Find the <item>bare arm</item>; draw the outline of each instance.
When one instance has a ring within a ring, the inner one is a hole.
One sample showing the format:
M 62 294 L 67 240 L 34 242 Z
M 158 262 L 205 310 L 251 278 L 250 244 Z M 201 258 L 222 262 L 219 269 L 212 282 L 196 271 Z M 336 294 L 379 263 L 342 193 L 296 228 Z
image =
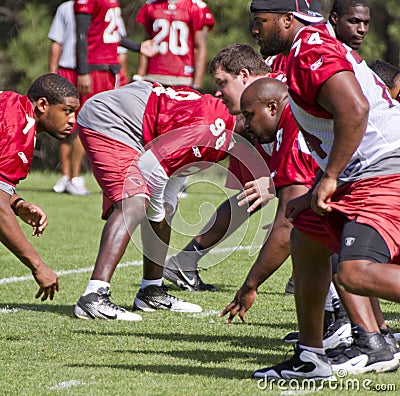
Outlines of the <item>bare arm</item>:
M 255 262 L 251 268 L 242 286 L 237 292 L 234 300 L 221 311 L 220 317 L 230 313 L 226 323 L 231 323 L 234 317 L 238 314 L 242 321 L 246 322 L 245 314 L 255 301 L 258 287 L 266 280 L 283 264 L 290 254 L 290 234 L 292 226 L 285 217 L 285 209 L 287 201 L 306 193 L 308 189 L 304 186 L 300 185 L 285 186 L 279 190 L 279 203 L 272 230 L 268 238 L 264 244 Z
M 59 65 L 59 61 L 62 51 L 62 45 L 54 41 L 52 41 L 50 46 L 48 64 L 49 72 L 52 73 L 57 73 L 58 71 Z
M 313 191 L 312 202 L 312 208 L 318 213 L 323 213 L 330 210 L 328 203 L 337 186 L 337 179 L 340 173 L 346 166 L 351 157 L 359 145 L 364 135 L 368 120 L 369 104 L 362 91 L 360 86 L 353 73 L 348 71 L 344 71 L 334 75 L 327 80 L 321 88 L 316 99 L 320 105 L 333 114 L 334 120 L 334 142 L 329 156 L 328 163 L 323 176 L 320 182 Z
M 15 215 L 10 204 L 10 196 L 5 192 L 0 190 L 0 240 L 19 260 L 31 270 L 34 277 L 40 288 L 36 295 L 36 299 L 42 295 L 42 301 L 48 298 L 53 299 L 55 291 L 59 291 L 58 279 L 56 274 L 48 267 L 45 264 L 39 255 L 26 238 L 20 227 Z M 12 196 L 14 198 L 19 196 Z
M 206 68 L 207 48 L 207 43 L 208 27 L 204 26 L 202 30 L 196 31 L 194 37 L 194 70 L 193 87 L 201 87 Z
M 142 55 L 140 55 L 138 63 L 137 71 L 137 75 L 144 77 L 147 73 L 148 63 L 148 59 L 146 56 Z

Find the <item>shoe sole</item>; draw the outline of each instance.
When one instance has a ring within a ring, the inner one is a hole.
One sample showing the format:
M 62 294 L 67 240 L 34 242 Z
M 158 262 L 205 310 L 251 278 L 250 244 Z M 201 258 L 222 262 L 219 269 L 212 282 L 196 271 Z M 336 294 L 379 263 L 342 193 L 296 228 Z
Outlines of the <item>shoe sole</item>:
M 76 318 L 86 320 L 97 320 L 95 319 L 104 320 L 115 320 L 126 321 L 137 322 L 142 321 L 142 317 L 141 316 L 137 314 L 133 314 L 130 319 L 126 319 L 115 317 L 117 318 L 105 318 L 107 317 L 100 318 L 96 318 L 89 314 L 83 309 L 80 306 L 76 305 L 74 309 L 74 314 Z
M 74 313 L 75 317 L 80 318 L 78 319 L 90 320 L 94 320 L 95 318 L 85 312 L 82 308 L 77 305 L 76 305 L 74 309 Z
M 290 376 L 290 378 L 287 378 L 279 376 L 268 375 L 268 376 L 264 373 L 259 373 L 256 371 L 252 373 L 253 378 L 269 380 L 271 379 L 284 381 L 297 380 L 303 380 L 324 381 L 332 381 L 337 379 L 334 375 L 326 376 L 328 377 L 322 376 L 313 377 L 299 376 Z
M 157 310 L 153 308 L 152 308 L 147 305 L 144 305 L 144 303 L 135 301 L 133 306 L 133 310 L 136 311 L 138 310 L 144 312 L 154 312 Z
M 346 364 L 338 365 L 332 365 L 332 369 L 334 373 L 338 372 L 340 370 L 346 370 L 347 374 L 357 375 L 369 372 L 377 372 L 375 373 L 394 371 L 400 366 L 399 360 L 395 358 L 391 359 L 393 360 L 377 362 L 367 366 L 361 367 L 353 366 L 348 361 Z
M 193 303 L 193 308 L 182 309 L 163 307 L 162 306 L 158 307 L 151 307 L 144 302 L 135 299 L 133 307 L 133 310 L 139 310 L 145 312 L 153 312 L 157 310 L 163 310 L 180 313 L 197 313 L 202 312 L 202 308 L 201 307 L 194 304 Z

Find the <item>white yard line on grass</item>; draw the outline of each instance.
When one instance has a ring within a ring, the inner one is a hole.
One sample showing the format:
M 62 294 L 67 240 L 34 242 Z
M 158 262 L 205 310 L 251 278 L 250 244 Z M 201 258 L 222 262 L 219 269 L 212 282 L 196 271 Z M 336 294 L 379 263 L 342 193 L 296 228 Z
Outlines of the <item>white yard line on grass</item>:
M 259 248 L 260 246 L 254 247 L 256 246 L 239 246 L 234 248 L 230 247 L 211 250 L 210 254 L 217 254 L 237 251 L 248 250 L 252 248 Z M 19 282 L 24 281 L 33 280 L 32 276 L 27 276 L 17 277 L 13 276 L 13 277 L 4 278 L 0 279 L 0 285 Z M 77 269 L 56 271 L 57 275 L 61 276 L 80 273 L 87 273 L 93 271 L 93 267 L 83 268 Z M 121 268 L 133 266 L 137 266 L 142 265 L 142 260 L 137 260 L 133 261 L 124 263 L 120 263 L 117 268 Z
M 73 387 L 78 387 L 95 384 L 97 383 L 93 382 L 87 383 L 82 381 L 76 380 L 70 380 L 68 381 L 64 381 L 59 383 L 52 386 L 48 386 L 46 387 L 50 390 L 62 390 L 69 389 Z

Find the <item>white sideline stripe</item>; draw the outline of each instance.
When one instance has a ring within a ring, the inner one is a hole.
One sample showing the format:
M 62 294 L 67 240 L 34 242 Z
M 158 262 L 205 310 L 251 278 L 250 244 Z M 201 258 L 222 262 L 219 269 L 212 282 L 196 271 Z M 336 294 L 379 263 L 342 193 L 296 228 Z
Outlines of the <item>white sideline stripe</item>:
M 64 381 L 59 383 L 52 386 L 47 386 L 47 389 L 52 390 L 60 390 L 69 389 L 73 387 L 84 386 L 92 384 L 95 384 L 95 382 L 92 382 L 88 383 L 78 380 L 70 380 L 68 381 Z
M 212 250 L 209 254 L 218 254 L 227 252 L 232 251 L 232 252 L 237 251 L 248 250 L 252 248 L 259 248 L 262 246 L 239 246 L 235 248 L 229 247 Z M 56 274 L 59 276 L 82 273 L 87 273 L 93 271 L 93 267 L 83 268 L 77 269 L 56 271 Z M 12 277 L 0 279 L 0 285 L 19 282 L 24 281 L 32 280 L 32 276 L 14 277 L 16 276 Z M 122 263 L 118 264 L 118 268 L 123 268 L 133 266 L 137 266 L 142 265 L 142 260 L 136 260 L 130 262 Z

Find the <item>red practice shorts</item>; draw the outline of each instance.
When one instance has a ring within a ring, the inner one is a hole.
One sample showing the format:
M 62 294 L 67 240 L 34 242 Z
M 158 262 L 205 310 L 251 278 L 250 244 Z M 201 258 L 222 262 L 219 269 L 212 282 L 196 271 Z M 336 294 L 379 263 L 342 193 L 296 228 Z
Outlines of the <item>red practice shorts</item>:
M 58 70 L 57 74 L 58 74 L 63 77 L 69 81 L 76 87 L 77 83 L 77 73 L 75 69 L 64 68 L 60 67 Z M 73 130 L 67 139 L 67 141 L 71 142 L 76 136 L 77 125 L 75 124 Z M 77 117 L 80 107 L 79 108 L 75 113 L 76 118 Z
M 58 70 L 58 72 L 56 73 L 65 78 L 69 81 L 75 86 L 77 85 L 77 73 L 75 69 L 71 69 L 65 68 L 60 67 Z
M 338 188 L 332 197 L 329 205 L 334 211 L 323 216 L 319 216 L 310 210 L 304 212 L 294 221 L 294 226 L 311 238 L 319 242 L 333 251 L 338 252 L 344 221 L 356 219 L 358 223 L 365 224 L 376 230 L 386 243 L 391 255 L 391 262 L 400 263 L 400 175 L 394 174 L 363 179 L 352 183 L 348 183 Z
M 111 72 L 107 71 L 96 71 L 90 71 L 90 76 L 92 80 L 92 91 L 90 94 L 80 97 L 80 105 L 82 106 L 89 98 L 98 93 L 114 89 L 118 86 L 119 77 Z
M 93 173 L 97 181 L 103 192 L 103 203 L 102 218 L 107 220 L 113 209 L 113 204 L 125 198 L 136 196 L 141 196 L 150 197 L 144 180 L 140 171 L 137 166 L 137 162 L 142 153 L 123 143 L 108 137 L 98 132 L 79 126 L 79 135 L 90 161 Z

